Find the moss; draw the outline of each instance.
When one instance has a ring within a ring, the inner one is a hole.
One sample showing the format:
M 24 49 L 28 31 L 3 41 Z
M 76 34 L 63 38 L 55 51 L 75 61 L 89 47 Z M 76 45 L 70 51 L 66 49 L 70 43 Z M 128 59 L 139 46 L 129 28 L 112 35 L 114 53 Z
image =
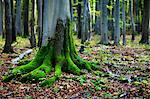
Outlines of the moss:
M 45 81 L 42 81 L 41 86 L 45 86 L 49 87 L 57 80 L 61 77 L 62 71 L 63 70 L 65 70 L 74 74 L 80 75 L 83 72 L 79 69 L 86 69 L 90 71 L 92 71 L 93 67 L 95 68 L 96 67 L 89 62 L 85 60 L 78 56 L 78 54 L 75 48 L 75 46 L 72 34 L 72 29 L 70 27 L 70 22 L 68 19 L 68 22 L 64 28 L 61 23 L 60 25 L 62 29 L 58 28 L 61 29 L 56 33 L 56 37 L 50 40 L 49 41 L 48 45 L 46 47 L 42 47 L 38 52 L 34 59 L 29 63 L 26 65 L 21 66 L 16 68 L 11 71 L 10 75 L 5 77 L 4 79 L 5 81 L 9 81 L 14 78 L 18 78 L 21 82 L 32 81 L 34 80 L 35 81 L 43 80 Z M 42 79 L 47 77 L 46 76 L 46 75 L 51 72 L 51 71 L 53 67 L 55 68 L 55 72 L 53 77 L 47 78 L 46 80 Z M 64 37 L 64 40 L 62 40 L 63 38 Z M 63 34 L 64 32 L 64 35 Z
M 57 79 L 57 77 L 55 76 L 52 77 L 44 81 L 39 85 L 42 87 L 49 87 L 53 85 Z
M 34 59 L 29 63 L 26 65 L 21 66 L 17 67 L 14 69 L 12 71 L 13 74 L 16 75 L 19 73 L 20 74 L 24 74 L 31 71 L 35 69 L 42 64 L 43 61 L 47 53 L 47 47 L 42 47 L 38 52 Z

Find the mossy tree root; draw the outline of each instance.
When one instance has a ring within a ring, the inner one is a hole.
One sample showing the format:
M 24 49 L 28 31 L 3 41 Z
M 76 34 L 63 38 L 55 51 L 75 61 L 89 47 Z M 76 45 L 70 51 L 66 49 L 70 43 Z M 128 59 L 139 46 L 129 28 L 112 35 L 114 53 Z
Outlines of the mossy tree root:
M 43 87 L 44 86 L 50 87 L 53 83 L 61 77 L 62 71 L 68 72 L 79 75 L 82 73 L 83 73 L 81 69 L 87 69 L 88 71 L 92 71 L 94 66 L 89 62 L 84 60 L 78 56 L 78 54 L 76 50 L 75 51 L 75 47 L 71 32 L 69 26 L 70 28 L 70 23 L 69 21 L 64 25 L 62 20 L 58 20 L 58 22 L 56 26 L 56 29 L 55 38 L 49 40 L 49 42 L 47 46 L 41 48 L 38 52 L 36 56 L 31 62 L 26 65 L 21 66 L 16 68 L 12 70 L 10 75 L 6 76 L 3 81 L 5 81 L 7 82 L 13 79 L 16 79 L 22 82 L 39 81 L 39 80 L 42 81 L 40 85 Z M 47 74 L 49 74 L 52 70 L 53 67 L 54 69 L 54 74 L 52 77 L 48 77 L 47 79 Z M 46 80 L 44 79 L 42 78 L 46 78 Z

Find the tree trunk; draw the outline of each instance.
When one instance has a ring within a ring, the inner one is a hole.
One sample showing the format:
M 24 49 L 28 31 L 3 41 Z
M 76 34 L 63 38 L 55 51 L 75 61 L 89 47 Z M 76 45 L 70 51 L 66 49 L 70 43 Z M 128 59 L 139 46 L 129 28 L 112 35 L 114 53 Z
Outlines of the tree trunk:
M 30 23 L 31 21 L 30 25 L 31 33 L 30 37 L 29 41 L 30 39 L 31 48 L 37 47 L 36 46 L 36 40 L 34 30 L 34 24 L 35 20 L 34 15 L 35 11 L 34 13 L 35 7 L 35 1 L 33 0 L 31 0 L 32 6 L 31 12 L 31 16 Z
M 80 69 L 85 68 L 89 70 L 89 71 L 93 69 L 95 66 L 82 59 L 78 56 L 76 51 L 75 49 L 74 42 L 72 36 L 72 32 L 70 18 L 70 13 L 69 0 L 44 0 L 43 25 L 43 35 L 42 46 L 35 57 L 29 64 L 18 67 L 12 70 L 11 75 L 5 77 L 3 81 L 10 81 L 11 79 L 18 78 L 18 80 L 23 81 L 21 82 L 32 81 L 34 78 L 34 81 L 38 81 L 44 79 L 42 78 L 46 78 L 46 75 L 50 73 L 54 67 L 54 73 L 53 77 L 48 78 L 41 83 L 41 86 L 51 86 L 56 80 L 60 78 L 62 70 L 64 71 L 71 72 L 78 75 L 82 73 Z M 18 74 L 22 74 L 19 78 Z
M 2 4 L 2 0 L 0 0 L 0 35 L 4 34 L 3 33 L 3 9 Z
M 77 10 L 78 14 L 78 28 L 77 26 L 78 32 L 78 38 L 81 39 L 81 33 L 82 29 L 81 16 L 82 11 L 81 4 L 81 0 L 78 1 L 78 6 Z
M 86 40 L 88 40 L 89 26 L 88 18 L 89 20 L 88 16 L 89 17 L 88 1 L 89 0 L 84 0 L 84 5 L 83 14 L 84 18 L 83 16 L 82 28 L 81 41 L 82 45 Z
M 11 10 L 12 18 L 12 42 L 15 42 L 16 41 L 16 37 L 15 26 L 15 13 L 14 8 L 15 10 L 14 6 L 15 8 L 14 4 L 14 0 L 11 0 L 11 8 L 12 12 Z
M 101 38 L 101 42 L 102 44 L 106 44 L 107 46 L 108 42 L 108 13 L 107 8 L 108 0 L 103 0 L 102 3 L 103 1 L 102 6 L 102 29 Z
M 122 3 L 122 15 L 123 27 L 122 34 L 123 32 L 123 45 L 126 45 L 126 20 L 125 16 L 126 18 L 125 9 L 125 0 L 123 0 Z
M 11 47 L 12 41 L 12 15 L 11 10 L 12 12 L 11 7 L 11 0 L 7 0 L 3 1 L 5 2 L 5 24 L 6 34 L 6 38 L 3 52 L 6 53 L 13 52 L 12 45 Z
M 118 0 L 116 0 L 115 11 L 115 26 L 114 39 L 114 45 L 118 45 L 120 40 L 120 23 L 119 25 L 120 17 L 120 1 Z
M 149 40 L 150 28 L 150 1 L 148 0 L 144 0 L 144 12 L 142 26 L 142 37 L 140 41 L 140 43 L 145 44 L 149 44 Z
M 132 31 L 132 35 L 131 40 L 134 41 L 135 39 L 135 34 L 136 30 L 135 32 L 135 26 L 133 13 L 133 0 L 130 0 L 129 7 L 130 5 L 129 9 L 130 7 L 130 13 L 131 21 Z
M 15 33 L 20 36 L 22 35 L 21 26 L 21 0 L 16 0 L 16 15 L 15 24 L 15 28 L 16 32 Z
M 43 17 L 43 0 L 37 0 L 37 4 L 38 14 L 38 47 L 41 47 L 42 43 L 42 35 L 43 29 L 42 31 L 43 25 L 42 27 L 43 19 L 42 21 Z
M 29 17 L 29 0 L 24 0 L 23 9 L 24 7 L 23 11 L 24 10 L 23 20 L 24 26 L 24 37 L 30 36 L 29 35 L 29 29 L 28 25 Z

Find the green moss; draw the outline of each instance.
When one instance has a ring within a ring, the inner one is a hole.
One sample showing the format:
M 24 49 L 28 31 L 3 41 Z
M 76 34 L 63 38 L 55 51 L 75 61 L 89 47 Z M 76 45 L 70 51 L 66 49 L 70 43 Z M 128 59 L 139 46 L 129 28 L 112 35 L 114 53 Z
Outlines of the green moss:
M 12 73 L 15 75 L 20 74 L 24 74 L 31 71 L 35 69 L 41 65 L 47 53 L 47 47 L 42 47 L 38 52 L 34 59 L 29 63 L 26 65 L 21 66 L 17 67 L 16 68 L 12 70 Z
M 78 75 L 82 72 L 81 71 L 74 63 L 70 57 L 70 55 L 67 55 L 66 59 L 68 67 L 68 70 L 73 73 Z
M 57 77 L 55 76 L 52 77 L 44 81 L 39 85 L 42 87 L 49 87 L 53 85 L 57 79 Z

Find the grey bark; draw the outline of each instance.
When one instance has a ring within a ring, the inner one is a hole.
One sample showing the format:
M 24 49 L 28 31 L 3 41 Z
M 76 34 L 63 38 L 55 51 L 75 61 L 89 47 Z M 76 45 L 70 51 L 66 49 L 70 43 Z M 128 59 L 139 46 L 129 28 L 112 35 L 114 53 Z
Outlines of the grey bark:
M 30 20 L 31 24 L 30 22 L 31 33 L 30 40 L 31 48 L 37 47 L 36 46 L 36 40 L 34 31 L 34 27 L 35 23 L 34 25 L 35 20 L 34 15 L 35 11 L 34 13 L 35 7 L 35 0 L 31 0 L 32 5 L 31 14 L 31 19 Z
M 12 14 L 11 10 L 12 12 L 11 7 L 12 7 L 11 4 L 11 0 L 7 0 L 3 1 L 5 2 L 5 22 L 6 36 L 4 48 L 3 52 L 6 53 L 13 52 L 12 45 L 11 47 L 12 39 Z
M 70 8 L 69 4 L 70 6 L 69 0 L 44 0 L 44 4 L 43 17 L 44 15 L 43 20 L 43 33 L 42 42 L 42 46 L 46 46 L 47 45 L 49 40 L 54 38 L 55 34 L 56 26 L 58 18 L 59 19 L 64 20 L 64 21 L 68 18 L 70 18 Z
M 123 0 L 122 3 L 122 15 L 123 27 L 122 34 L 123 32 L 123 45 L 126 45 L 126 20 L 125 16 L 126 18 L 125 11 L 125 0 Z
M 21 36 L 22 35 L 21 26 L 21 0 L 16 0 L 16 13 L 15 26 L 15 31 L 17 35 Z
M 107 0 L 103 0 L 102 7 L 102 28 L 101 39 L 101 43 L 104 44 L 108 44 L 108 16 L 107 5 L 109 1 Z
M 131 23 L 132 29 L 132 36 L 131 40 L 134 41 L 135 39 L 135 34 L 136 30 L 135 32 L 135 26 L 133 14 L 133 0 L 130 0 L 129 6 L 130 10 Z
M 84 4 L 83 13 L 84 18 L 83 16 L 82 28 L 81 41 L 81 43 L 84 43 L 87 39 L 88 41 L 89 29 L 89 20 L 88 22 L 89 17 L 89 13 L 88 4 L 88 0 L 84 0 Z
M 37 0 L 37 4 L 38 14 L 38 47 L 41 47 L 42 41 L 42 35 L 43 29 L 42 31 L 43 25 L 43 0 Z
M 114 44 L 117 45 L 119 44 L 120 38 L 120 27 L 119 23 L 120 19 L 120 1 L 118 0 L 116 0 L 115 11 L 115 26 L 114 39 Z

